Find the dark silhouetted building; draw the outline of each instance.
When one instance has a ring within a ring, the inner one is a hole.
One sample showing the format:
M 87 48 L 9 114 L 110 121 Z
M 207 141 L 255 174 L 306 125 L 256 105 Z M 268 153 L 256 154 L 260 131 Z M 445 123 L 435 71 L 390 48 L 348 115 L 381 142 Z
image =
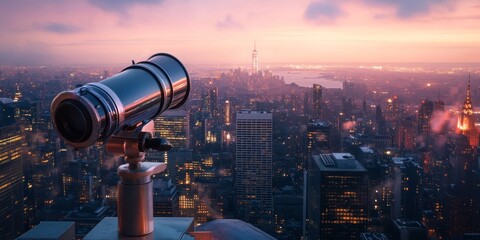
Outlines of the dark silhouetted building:
M 318 120 L 308 123 L 307 128 L 307 150 L 309 155 L 323 153 L 327 153 L 331 151 L 332 143 L 331 145 L 332 139 L 332 124 L 328 122 Z
M 444 215 L 445 213 L 444 225 L 447 230 L 447 233 L 450 238 L 460 238 L 466 233 L 480 232 L 480 226 L 478 208 L 478 204 L 479 204 L 473 196 L 473 193 L 467 188 L 460 186 L 454 186 L 448 188 L 445 192 L 445 198 Z
M 322 91 L 323 87 L 322 86 L 318 84 L 314 84 L 313 87 L 313 119 L 322 119 Z
M 307 189 L 307 230 L 306 234 L 309 239 L 320 239 L 324 240 L 337 239 L 358 239 L 361 233 L 366 231 L 369 220 L 368 215 L 368 190 L 367 171 L 350 153 L 334 153 L 328 154 L 312 155 L 312 168 L 308 170 Z
M 417 133 L 418 135 L 422 135 L 422 134 L 426 135 L 430 134 L 431 128 L 431 120 L 434 109 L 434 104 L 431 100 L 426 99 L 424 100 L 423 100 L 420 106 L 418 113 L 418 128 Z
M 392 215 L 394 219 L 400 218 L 405 219 L 420 220 L 422 216 L 423 204 L 423 177 L 424 175 L 423 168 L 417 163 L 413 159 L 407 158 L 394 157 L 392 160 L 394 169 L 393 170 L 394 198 L 395 198 Z
M 395 219 L 394 221 L 393 219 L 393 234 L 392 240 L 427 240 L 428 238 L 428 232 L 427 228 L 423 223 L 419 221 L 415 221 L 399 219 Z
M 171 181 L 171 179 L 165 180 L 167 179 L 153 179 L 153 211 L 154 217 L 172 217 L 179 216 L 179 193 L 175 185 Z

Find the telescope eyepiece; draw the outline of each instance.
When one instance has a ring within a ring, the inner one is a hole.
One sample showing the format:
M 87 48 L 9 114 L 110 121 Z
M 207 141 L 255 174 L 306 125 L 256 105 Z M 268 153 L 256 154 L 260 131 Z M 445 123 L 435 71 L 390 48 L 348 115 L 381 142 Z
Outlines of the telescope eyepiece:
M 84 141 L 88 139 L 91 134 L 92 130 L 92 119 L 88 111 L 85 106 L 76 101 L 68 99 L 61 102 L 56 109 L 54 113 L 55 117 L 55 125 L 59 133 L 63 137 L 68 141 L 75 143 L 79 143 Z

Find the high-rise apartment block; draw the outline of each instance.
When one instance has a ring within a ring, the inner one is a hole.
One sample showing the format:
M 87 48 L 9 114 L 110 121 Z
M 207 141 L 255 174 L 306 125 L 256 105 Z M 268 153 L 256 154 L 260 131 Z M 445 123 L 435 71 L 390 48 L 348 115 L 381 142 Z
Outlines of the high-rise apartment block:
M 272 207 L 273 203 L 272 196 L 272 113 L 243 110 L 238 112 L 236 116 L 236 133 L 237 138 L 236 147 L 236 199 L 237 213 L 240 218 L 260 227 L 271 224 Z

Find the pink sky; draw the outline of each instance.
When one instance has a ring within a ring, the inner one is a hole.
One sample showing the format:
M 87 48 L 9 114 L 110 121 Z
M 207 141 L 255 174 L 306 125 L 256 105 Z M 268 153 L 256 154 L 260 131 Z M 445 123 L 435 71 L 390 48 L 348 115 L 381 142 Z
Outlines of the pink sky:
M 130 59 L 143 60 L 155 52 L 169 52 L 188 64 L 249 64 L 254 40 L 256 40 L 260 63 L 320 63 L 343 62 L 480 62 L 480 0 L 265 0 L 261 1 L 243 0 L 79 0 L 72 1 L 52 0 L 1 0 L 0 5 L 0 64 L 116 64 L 129 63 Z

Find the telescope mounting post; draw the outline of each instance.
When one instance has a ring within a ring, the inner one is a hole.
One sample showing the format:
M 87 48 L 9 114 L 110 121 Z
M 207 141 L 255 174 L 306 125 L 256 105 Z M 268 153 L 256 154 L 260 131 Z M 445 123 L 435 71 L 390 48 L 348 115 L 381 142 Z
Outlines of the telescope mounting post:
M 125 157 L 126 164 L 120 165 L 117 172 L 120 177 L 117 190 L 117 202 L 118 230 L 121 235 L 128 236 L 144 236 L 152 233 L 154 229 L 153 210 L 153 188 L 152 175 L 162 173 L 166 168 L 166 163 L 150 162 L 144 162 L 146 150 L 151 149 L 162 151 L 167 151 L 171 149 L 171 145 L 166 139 L 160 138 L 152 138 L 150 133 L 142 131 L 143 125 L 130 131 L 123 131 L 109 138 L 107 142 L 107 151 L 117 155 L 121 155 Z

